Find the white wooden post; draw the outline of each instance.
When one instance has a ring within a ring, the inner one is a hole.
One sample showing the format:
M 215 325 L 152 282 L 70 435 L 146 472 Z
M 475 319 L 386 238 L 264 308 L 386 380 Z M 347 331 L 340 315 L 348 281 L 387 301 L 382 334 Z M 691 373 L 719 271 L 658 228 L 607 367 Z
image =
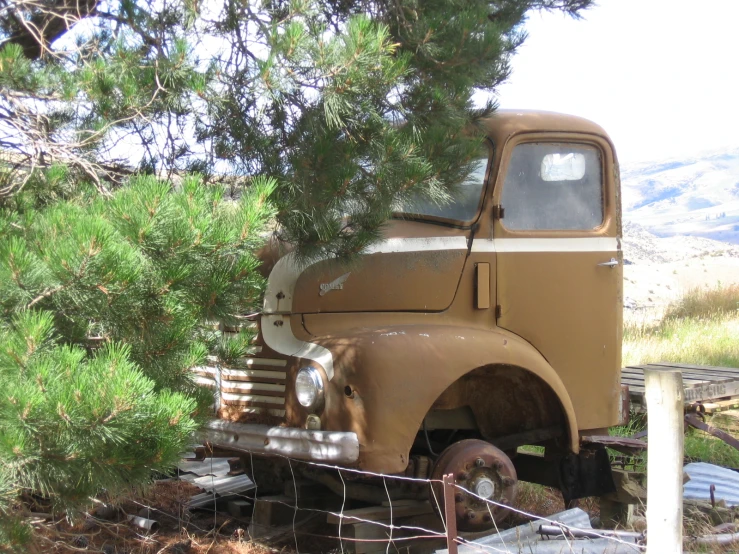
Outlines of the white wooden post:
M 647 501 L 647 554 L 669 554 L 682 553 L 683 479 L 684 401 L 682 378 L 680 370 L 670 370 L 644 369 L 648 424 Z

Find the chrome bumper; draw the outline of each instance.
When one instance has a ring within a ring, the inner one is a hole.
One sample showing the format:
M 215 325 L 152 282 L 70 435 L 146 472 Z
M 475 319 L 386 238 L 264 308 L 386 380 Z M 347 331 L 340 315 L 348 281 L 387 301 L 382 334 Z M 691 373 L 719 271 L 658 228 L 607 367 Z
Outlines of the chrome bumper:
M 200 438 L 214 445 L 263 455 L 281 455 L 295 459 L 322 462 L 351 463 L 357 461 L 359 454 L 359 443 L 356 433 L 350 432 L 319 431 L 296 428 L 278 427 L 260 424 L 251 424 L 237 423 L 221 420 L 210 420 L 200 432 Z

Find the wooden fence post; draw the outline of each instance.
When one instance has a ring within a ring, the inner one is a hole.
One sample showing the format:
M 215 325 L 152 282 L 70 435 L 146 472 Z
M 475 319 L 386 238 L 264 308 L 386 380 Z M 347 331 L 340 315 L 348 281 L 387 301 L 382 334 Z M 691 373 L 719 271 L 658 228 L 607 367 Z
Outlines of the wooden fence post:
M 673 554 L 682 552 L 683 480 L 684 397 L 681 372 L 677 370 L 657 370 L 644 368 L 648 423 L 647 500 L 647 554 Z
M 456 540 L 457 538 L 456 513 L 455 508 L 455 479 L 453 474 L 443 475 L 444 509 L 446 525 L 447 545 L 449 554 L 458 554 L 458 549 Z

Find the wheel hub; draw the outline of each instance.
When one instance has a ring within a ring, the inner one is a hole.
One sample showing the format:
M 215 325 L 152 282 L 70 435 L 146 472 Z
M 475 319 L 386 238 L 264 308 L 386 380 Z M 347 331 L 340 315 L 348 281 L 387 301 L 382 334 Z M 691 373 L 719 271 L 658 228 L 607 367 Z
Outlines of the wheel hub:
M 485 499 L 490 499 L 494 497 L 495 489 L 495 484 L 493 480 L 485 476 L 482 476 L 474 481 L 472 488 L 473 492 L 477 495 Z
M 469 439 L 457 442 L 446 449 L 437 460 L 432 473 L 432 479 L 441 481 L 444 475 L 453 474 L 457 486 L 455 490 L 455 510 L 457 525 L 460 530 L 476 531 L 486 529 L 505 518 L 511 512 L 503 506 L 511 506 L 515 500 L 517 479 L 515 469 L 509 457 L 498 448 L 482 440 Z M 443 485 L 436 481 L 433 485 L 438 500 L 444 497 Z

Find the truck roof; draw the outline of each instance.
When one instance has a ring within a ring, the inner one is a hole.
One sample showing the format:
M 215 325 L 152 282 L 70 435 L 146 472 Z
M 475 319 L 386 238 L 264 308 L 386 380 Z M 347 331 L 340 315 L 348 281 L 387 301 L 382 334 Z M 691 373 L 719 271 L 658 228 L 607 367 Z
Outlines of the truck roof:
M 538 132 L 574 132 L 598 135 L 610 141 L 608 135 L 602 127 L 592 121 L 576 116 L 554 112 L 530 110 L 509 110 L 498 110 L 484 122 L 488 133 L 495 142 L 502 144 L 510 137 L 519 133 Z

